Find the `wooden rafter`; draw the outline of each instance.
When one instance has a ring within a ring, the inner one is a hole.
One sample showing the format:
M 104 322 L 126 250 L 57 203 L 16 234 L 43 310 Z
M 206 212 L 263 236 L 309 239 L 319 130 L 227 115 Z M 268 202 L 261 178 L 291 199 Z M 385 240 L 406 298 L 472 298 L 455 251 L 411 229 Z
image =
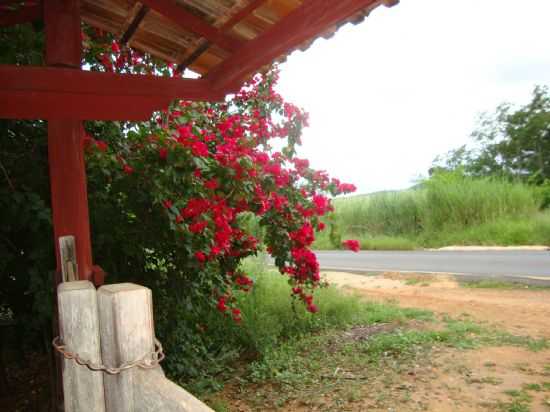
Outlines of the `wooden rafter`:
M 234 26 L 263 4 L 267 0 L 253 0 L 246 6 L 242 8 L 220 27 L 220 31 L 224 33 L 231 29 Z M 207 40 L 202 40 L 195 49 L 195 50 L 188 55 L 177 67 L 178 72 L 183 72 L 201 56 L 212 44 Z
M 181 28 L 199 35 L 202 37 L 228 51 L 233 52 L 240 48 L 242 42 L 224 34 L 218 29 L 210 25 L 200 18 L 180 7 L 174 1 L 166 0 L 142 0 L 141 2 L 164 16 L 169 19 L 178 24 Z
M 132 37 L 147 14 L 149 10 L 149 7 L 145 5 L 140 5 L 139 9 L 133 18 L 121 37 L 120 42 L 123 46 L 129 43 Z
M 186 79 L 139 75 L 124 75 L 109 73 L 84 71 L 60 68 L 28 67 L 1 65 L 0 70 L 0 118 L 24 118 L 28 119 L 47 118 L 66 118 L 106 120 L 144 120 L 149 119 L 153 111 L 166 108 L 173 99 L 180 98 L 191 100 L 221 100 L 224 94 L 219 92 L 213 93 L 207 80 L 201 79 Z
M 219 90 L 230 91 L 239 87 L 243 79 L 248 75 L 271 62 L 278 57 L 298 47 L 306 41 L 326 31 L 354 14 L 376 6 L 380 4 L 393 5 L 397 1 L 369 0 L 342 0 L 331 2 L 324 0 L 311 0 L 305 2 L 276 24 L 272 28 L 246 43 L 242 48 L 213 69 L 206 77 L 211 80 L 215 89 Z
M 268 0 L 253 0 L 246 6 L 241 9 L 236 13 L 226 22 L 225 22 L 221 28 L 221 31 L 225 31 L 229 30 L 238 23 L 249 15 Z

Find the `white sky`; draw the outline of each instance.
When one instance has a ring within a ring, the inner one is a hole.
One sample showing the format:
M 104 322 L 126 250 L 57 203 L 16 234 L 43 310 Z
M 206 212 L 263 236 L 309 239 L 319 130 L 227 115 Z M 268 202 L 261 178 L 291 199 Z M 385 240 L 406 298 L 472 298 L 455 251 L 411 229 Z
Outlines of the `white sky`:
M 300 156 L 310 160 L 314 168 L 326 170 L 333 176 L 358 185 L 358 193 L 408 188 L 419 175 L 425 175 L 435 157 L 470 141 L 469 137 L 481 112 L 492 111 L 503 101 L 525 105 L 535 84 L 550 84 L 550 0 L 403 0 L 393 8 L 378 7 L 360 26 L 346 25 L 330 40 L 319 40 L 305 52 L 295 52 L 281 67 L 280 93 L 288 100 L 306 109 L 310 114 L 310 128 L 305 131 Z

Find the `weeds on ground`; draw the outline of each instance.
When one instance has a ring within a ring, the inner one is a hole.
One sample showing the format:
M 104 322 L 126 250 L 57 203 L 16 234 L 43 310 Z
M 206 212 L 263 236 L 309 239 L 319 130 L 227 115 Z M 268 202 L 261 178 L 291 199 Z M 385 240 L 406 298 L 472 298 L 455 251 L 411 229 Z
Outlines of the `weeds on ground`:
M 525 390 L 509 390 L 504 392 L 507 395 L 512 399 L 508 402 L 500 402 L 498 405 L 500 410 L 504 412 L 530 412 L 530 404 L 533 399 L 531 395 Z
M 211 340 L 212 352 L 216 353 L 214 373 L 206 374 L 200 379 L 196 379 L 191 382 L 179 382 L 193 392 L 203 394 L 221 389 L 219 384 L 235 375 L 234 367 L 239 358 L 249 361 L 261 361 L 289 343 L 316 337 L 326 332 L 342 330 L 358 325 L 368 325 L 384 323 L 391 323 L 403 324 L 411 319 L 432 319 L 432 314 L 426 310 L 400 308 L 396 305 L 366 302 L 359 297 L 346 294 L 334 287 L 327 287 L 315 292 L 315 300 L 320 312 L 313 314 L 307 312 L 302 302 L 292 301 L 290 288 L 285 278 L 276 272 L 266 270 L 264 265 L 257 260 L 248 260 L 244 269 L 254 280 L 255 284 L 251 292 L 238 294 L 237 305 L 241 310 L 242 321 L 238 324 L 216 313 L 204 319 Z M 220 356 L 219 351 L 224 351 Z
M 255 392 L 261 394 L 258 405 L 265 407 L 270 402 L 283 401 L 278 397 L 279 392 L 284 392 L 286 399 L 298 400 L 307 398 L 312 391 L 331 392 L 336 394 L 335 399 L 347 398 L 342 394 L 345 388 L 356 392 L 367 381 L 377 380 L 390 387 L 397 382 L 383 382 L 409 369 L 415 364 L 429 361 L 429 355 L 434 347 L 441 346 L 464 350 L 487 346 L 521 346 L 535 351 L 550 348 L 549 341 L 516 336 L 469 321 L 446 319 L 441 329 L 433 322 L 415 321 L 411 324 L 401 323 L 388 330 L 373 334 L 363 339 L 350 339 L 345 337 L 353 336 L 353 328 L 347 332 L 331 330 L 317 335 L 288 341 L 270 350 L 260 359 L 250 365 L 245 380 L 246 384 L 254 383 Z M 518 395 L 510 401 L 501 405 L 505 412 L 521 411 L 526 399 Z M 496 380 L 489 380 L 485 383 L 498 384 Z M 281 391 L 272 391 L 273 386 L 281 388 Z M 535 390 L 530 385 L 526 390 Z M 384 400 L 376 400 L 382 404 Z
M 466 281 L 460 282 L 460 285 L 466 288 L 479 289 L 490 289 L 513 290 L 521 289 L 530 290 L 550 290 L 550 286 L 540 285 L 529 285 L 524 283 L 503 281 L 499 280 L 485 279 L 486 280 L 470 281 Z

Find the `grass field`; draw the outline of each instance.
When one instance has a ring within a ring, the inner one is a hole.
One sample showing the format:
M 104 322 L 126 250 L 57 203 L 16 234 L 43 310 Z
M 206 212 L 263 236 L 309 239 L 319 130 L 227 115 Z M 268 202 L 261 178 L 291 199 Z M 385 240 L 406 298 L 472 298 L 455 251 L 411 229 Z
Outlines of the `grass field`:
M 541 211 L 542 200 L 537 190 L 528 185 L 491 178 L 470 178 L 453 173 L 433 176 L 414 189 L 398 192 L 386 192 L 334 200 L 335 212 L 328 222 L 328 230 L 318 235 L 315 249 L 333 249 L 339 245 L 339 239 L 354 238 L 360 240 L 363 249 L 380 250 L 409 250 L 426 247 L 438 247 L 452 245 L 528 245 L 537 244 L 550 245 L 550 211 Z

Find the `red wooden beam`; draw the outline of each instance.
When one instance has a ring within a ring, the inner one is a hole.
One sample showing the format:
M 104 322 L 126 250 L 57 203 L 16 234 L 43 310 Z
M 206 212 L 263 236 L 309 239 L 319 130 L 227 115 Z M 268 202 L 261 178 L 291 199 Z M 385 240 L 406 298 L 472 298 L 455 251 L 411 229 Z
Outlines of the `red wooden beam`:
M 48 65 L 55 66 L 63 66 L 76 68 L 80 69 L 82 51 L 80 8 L 80 0 L 46 0 L 44 3 L 44 15 L 46 42 L 45 47 L 45 58 Z
M 278 57 L 296 48 L 306 41 L 321 34 L 335 25 L 358 12 L 369 7 L 374 7 L 379 4 L 388 4 L 395 3 L 395 1 L 371 0 L 341 0 L 337 1 L 315 0 L 306 1 L 267 31 L 243 45 L 241 49 L 214 68 L 206 77 L 210 79 L 215 89 L 231 91 L 240 86 L 245 77 L 271 62 Z
M 106 73 L 83 71 L 63 68 L 29 67 L 6 65 L 0 65 L 0 118 L 50 119 L 113 120 L 144 120 L 149 119 L 153 111 L 166 108 L 173 99 L 180 98 L 190 100 L 223 100 L 223 92 L 213 92 L 208 81 L 203 79 L 168 78 L 153 76 Z
M 42 10 L 40 6 L 30 6 L 28 7 L 22 7 L 15 11 L 4 11 L 0 10 L 0 27 L 12 26 L 13 25 L 31 22 L 39 20 L 42 18 Z
M 149 7 L 176 23 L 184 29 L 197 34 L 211 42 L 218 45 L 227 51 L 234 52 L 242 45 L 242 42 L 224 34 L 218 29 L 210 25 L 200 18 L 187 11 L 176 3 L 174 0 L 141 0 L 141 3 Z

